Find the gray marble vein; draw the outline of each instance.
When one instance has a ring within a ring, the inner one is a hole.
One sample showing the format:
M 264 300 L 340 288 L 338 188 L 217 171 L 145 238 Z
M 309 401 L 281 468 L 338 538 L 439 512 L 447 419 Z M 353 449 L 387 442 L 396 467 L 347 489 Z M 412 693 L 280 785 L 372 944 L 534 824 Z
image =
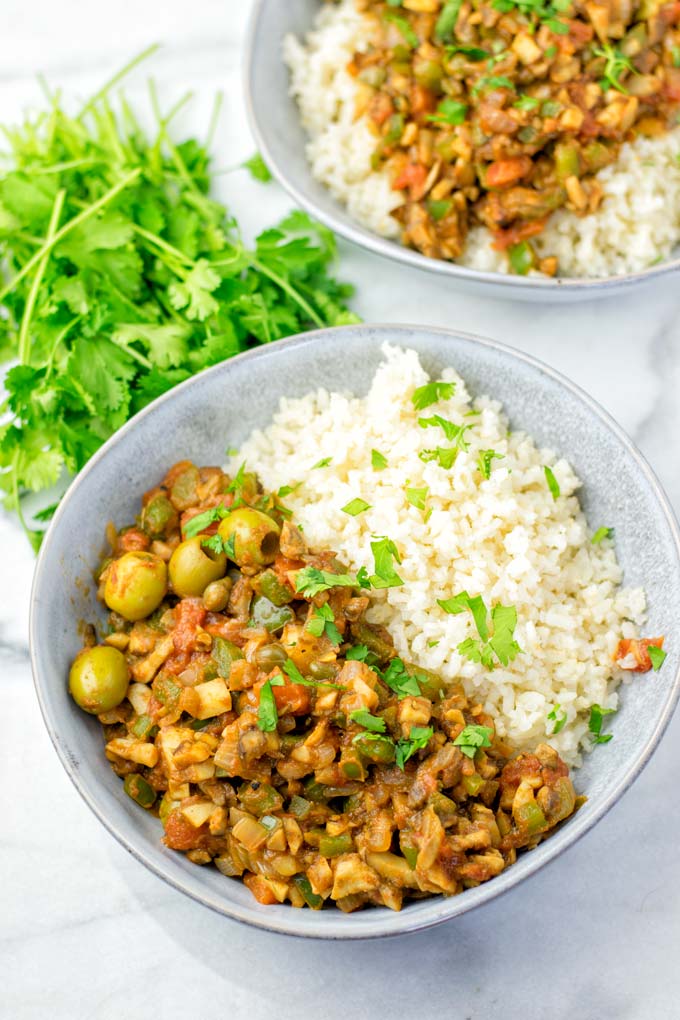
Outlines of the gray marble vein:
M 365 945 L 322 944 L 277 938 L 216 916 L 163 885 L 112 841 L 79 799 L 59 765 L 43 727 L 27 664 L 27 614 L 33 556 L 13 521 L 0 514 L 3 587 L 0 597 L 0 671 L 7 723 L 0 747 L 0 925 L 1 1017 L 10 1020 L 135 1020 L 148 1013 L 163 1019 L 228 1015 L 236 1020 L 368 1020 L 383 1015 L 468 1020 L 678 1020 L 680 987 L 677 947 L 680 943 L 680 829 L 675 780 L 680 764 L 680 720 L 675 720 L 643 777 L 601 824 L 557 863 L 492 905 L 426 934 Z M 417 275 L 341 243 L 342 274 L 357 284 L 356 310 L 367 319 L 449 325 L 501 339 L 549 362 L 594 395 L 636 439 L 680 510 L 680 358 L 679 289 L 672 279 L 616 300 L 570 308 L 536 307 L 481 300 L 452 289 L 443 280 Z M 14 121 L 40 97 L 32 75 L 39 70 L 84 97 L 131 55 L 157 39 L 166 45 L 157 60 L 129 83 L 135 101 L 143 101 L 146 74 L 153 72 L 169 102 L 191 88 L 197 99 L 180 126 L 192 132 L 205 128 L 216 89 L 226 90 L 225 112 L 217 137 L 219 166 L 234 167 L 253 151 L 240 96 L 239 58 L 250 0 L 147 0 L 106 5 L 76 0 L 5 0 L 0 38 L 0 121 Z M 232 206 L 248 238 L 291 206 L 277 186 L 263 188 L 236 172 L 220 178 L 220 196 Z

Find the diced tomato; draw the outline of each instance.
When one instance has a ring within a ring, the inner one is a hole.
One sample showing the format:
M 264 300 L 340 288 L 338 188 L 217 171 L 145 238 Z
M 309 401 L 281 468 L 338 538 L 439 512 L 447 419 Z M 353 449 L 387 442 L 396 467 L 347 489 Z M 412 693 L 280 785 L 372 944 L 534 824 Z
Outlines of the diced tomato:
M 528 174 L 532 168 L 532 161 L 529 156 L 524 155 L 495 161 L 488 166 L 486 173 L 486 185 L 490 188 L 503 188 L 515 183 Z
M 308 689 L 304 685 L 293 683 L 282 686 L 273 686 L 272 689 L 278 712 L 283 713 L 289 713 L 293 715 L 303 715 L 309 713 L 311 706 L 311 701 Z
M 221 637 L 242 646 L 245 642 L 243 635 L 244 623 L 240 620 L 227 617 L 214 613 L 208 613 L 206 619 L 204 626 L 205 631 L 215 637 Z
M 394 107 L 391 99 L 385 92 L 379 92 L 374 95 L 369 105 L 368 112 L 369 117 L 377 126 L 381 126 L 394 112 Z
M 206 617 L 206 611 L 200 598 L 187 598 L 181 600 L 175 608 L 175 624 L 172 633 L 175 650 L 179 653 L 190 651 L 194 649 L 197 628 L 204 624 Z
M 502 251 L 510 246 L 541 233 L 545 227 L 546 223 L 546 218 L 517 224 L 505 230 L 499 230 L 495 232 L 492 246 L 495 250 Z
M 117 547 L 120 552 L 139 551 L 145 551 L 149 548 L 150 542 L 149 538 L 142 530 L 135 528 L 131 528 L 119 536 L 117 542 Z
M 680 69 L 670 68 L 665 68 L 665 81 L 662 90 L 663 95 L 671 102 L 680 102 Z
M 258 902 L 264 905 L 272 905 L 278 902 L 276 898 L 273 894 L 264 877 L 246 872 L 243 877 L 243 882 Z
M 633 656 L 637 664 L 632 667 L 626 667 L 633 672 L 648 672 L 652 667 L 652 662 L 647 648 L 651 646 L 659 648 L 663 647 L 664 637 L 655 637 L 657 638 L 627 639 L 620 639 L 615 655 L 615 659 L 618 664 L 629 656 Z
M 411 88 L 410 93 L 410 99 L 411 111 L 414 117 L 418 117 L 425 114 L 430 113 L 435 109 L 436 103 L 436 97 L 432 91 L 423 86 L 415 83 Z
M 568 21 L 569 27 L 569 38 L 575 43 L 580 46 L 592 40 L 594 36 L 594 30 L 592 25 L 583 21 L 576 19 Z M 559 36 L 557 38 L 564 38 Z
M 183 816 L 178 809 L 169 814 L 165 822 L 165 835 L 164 842 L 170 849 L 184 851 L 203 848 L 210 834 L 207 824 L 197 828 L 191 825 Z
M 427 178 L 427 168 L 420 164 L 407 164 L 397 176 L 392 183 L 392 189 L 395 190 L 410 188 L 412 192 L 422 188 Z

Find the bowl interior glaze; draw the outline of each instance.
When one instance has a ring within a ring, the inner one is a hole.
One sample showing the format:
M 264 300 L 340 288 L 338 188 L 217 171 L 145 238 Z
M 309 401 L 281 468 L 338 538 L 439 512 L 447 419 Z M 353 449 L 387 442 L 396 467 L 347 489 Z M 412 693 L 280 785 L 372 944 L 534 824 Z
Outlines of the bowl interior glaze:
M 653 473 L 620 429 L 595 402 L 555 372 L 531 358 L 489 341 L 430 328 L 386 326 L 352 326 L 307 334 L 248 352 L 198 375 L 156 401 L 127 424 L 93 457 L 66 494 L 44 540 L 34 579 L 30 627 L 34 677 L 45 721 L 63 764 L 83 798 L 112 833 L 133 854 L 166 881 L 217 911 L 262 927 L 291 934 L 331 938 L 358 938 L 402 933 L 437 924 L 499 895 L 557 856 L 602 817 L 643 768 L 669 719 L 679 693 L 676 610 L 680 600 L 680 567 L 677 525 Z M 159 821 L 133 804 L 105 760 L 99 723 L 80 712 L 67 694 L 66 679 L 71 659 L 79 648 L 78 621 L 97 621 L 103 614 L 95 598 L 92 571 L 102 554 L 105 524 L 111 519 L 119 526 L 134 520 L 141 494 L 159 481 L 169 465 L 185 457 L 202 464 L 223 464 L 227 447 L 238 446 L 253 428 L 267 425 L 282 395 L 299 396 L 320 385 L 364 394 L 385 340 L 417 349 L 434 377 L 451 364 L 465 377 L 472 395 L 487 393 L 503 402 L 513 430 L 522 429 L 568 458 L 583 482 L 582 502 L 592 529 L 604 524 L 615 527 L 617 549 L 627 585 L 645 585 L 649 600 L 649 633 L 667 636 L 668 657 L 662 669 L 628 685 L 613 724 L 614 741 L 593 751 L 576 777 L 577 788 L 588 796 L 587 804 L 549 840 L 492 881 L 450 899 L 436 898 L 412 903 L 399 914 L 379 908 L 346 915 L 332 909 L 319 912 L 260 906 L 240 882 L 223 877 L 216 869 L 200 868 L 162 846 Z
M 431 259 L 374 233 L 353 220 L 342 205 L 312 175 L 305 153 L 307 139 L 296 104 L 289 92 L 289 75 L 282 56 L 282 40 L 289 32 L 301 37 L 312 28 L 322 0 L 255 0 L 244 58 L 244 88 L 250 123 L 259 149 L 270 169 L 298 204 L 341 236 L 375 253 L 398 261 L 418 270 L 444 275 L 451 284 L 486 297 L 533 301 L 561 302 L 609 297 L 620 291 L 678 270 L 680 263 L 677 251 L 671 259 L 638 272 L 605 278 L 559 278 L 527 277 L 474 270 L 447 261 Z

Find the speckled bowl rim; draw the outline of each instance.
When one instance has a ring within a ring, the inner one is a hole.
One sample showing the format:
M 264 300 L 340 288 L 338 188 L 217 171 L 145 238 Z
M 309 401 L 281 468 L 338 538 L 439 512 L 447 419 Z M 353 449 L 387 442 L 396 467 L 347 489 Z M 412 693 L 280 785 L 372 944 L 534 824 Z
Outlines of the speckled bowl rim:
M 271 346 L 260 346 L 214 366 L 176 386 L 143 409 L 108 440 L 79 473 L 64 496 L 44 538 L 36 566 L 30 598 L 29 639 L 34 685 L 45 725 L 63 767 L 86 804 L 110 833 L 129 853 L 165 882 L 216 912 L 267 931 L 294 936 L 335 940 L 370 939 L 402 935 L 431 928 L 495 899 L 526 880 L 584 836 L 608 812 L 635 781 L 649 761 L 669 723 L 680 696 L 680 666 L 669 685 L 666 701 L 648 741 L 638 750 L 627 769 L 602 798 L 590 816 L 580 812 L 536 850 L 524 856 L 524 873 L 509 868 L 492 880 L 453 898 L 435 897 L 430 900 L 428 916 L 412 917 L 408 911 L 378 915 L 358 932 L 337 923 L 331 911 L 320 911 L 313 921 L 301 926 L 297 917 L 299 912 L 291 908 L 290 917 L 266 919 L 256 908 L 233 903 L 226 907 L 207 894 L 203 895 L 188 887 L 168 866 L 149 857 L 143 844 L 134 845 L 85 789 L 78 772 L 59 740 L 58 721 L 51 718 L 43 694 L 37 656 L 38 607 L 46 566 L 50 560 L 52 535 L 68 503 L 76 499 L 85 476 L 130 432 L 143 427 L 145 419 L 160 405 L 175 400 L 179 393 L 199 383 L 209 373 L 219 373 L 228 362 L 267 359 Z M 373 331 L 385 331 L 386 336 L 398 342 L 402 332 L 406 339 L 412 331 L 458 338 L 522 363 L 544 375 L 576 397 L 615 435 L 646 479 L 666 519 L 677 555 L 680 560 L 680 529 L 668 499 L 652 469 L 626 433 L 600 404 L 573 382 L 537 358 L 493 340 L 465 332 L 436 327 L 386 323 L 362 324 Z M 354 325 L 315 330 L 275 342 L 277 351 L 314 345 L 323 338 L 362 328 Z
M 254 0 L 246 35 L 243 63 L 243 88 L 248 120 L 258 148 L 267 166 L 279 182 L 303 209 L 334 232 L 349 241 L 382 257 L 402 263 L 414 269 L 456 279 L 462 284 L 466 282 L 505 288 L 513 296 L 519 299 L 540 295 L 547 301 L 555 298 L 560 291 L 582 299 L 611 296 L 641 283 L 657 279 L 680 270 L 680 253 L 676 256 L 640 271 L 606 277 L 574 277 L 540 278 L 477 270 L 440 259 L 432 259 L 368 230 L 357 222 L 347 222 L 314 202 L 290 177 L 284 165 L 275 158 L 257 114 L 252 80 L 257 56 L 256 40 L 262 26 L 265 5 L 270 0 Z

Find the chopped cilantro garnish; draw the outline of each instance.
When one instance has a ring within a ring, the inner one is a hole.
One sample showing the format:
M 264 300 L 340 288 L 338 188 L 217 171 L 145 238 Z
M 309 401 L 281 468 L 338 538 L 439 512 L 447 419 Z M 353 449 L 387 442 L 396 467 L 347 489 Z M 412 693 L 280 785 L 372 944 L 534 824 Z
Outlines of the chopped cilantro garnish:
M 456 386 L 455 382 L 432 381 L 415 389 L 412 395 L 411 399 L 415 409 L 419 411 L 424 409 L 441 400 L 448 400 L 454 395 Z
M 522 111 L 531 111 L 540 106 L 541 102 L 538 98 L 523 94 L 513 104 L 514 107 Z
M 371 587 L 371 583 L 366 567 L 362 566 L 358 571 L 356 577 L 357 583 L 360 588 L 366 589 Z
M 327 680 L 319 680 L 319 681 L 304 677 L 293 661 L 289 657 L 281 668 L 293 683 L 308 687 L 330 687 L 339 690 L 345 689 L 340 685 Z M 278 681 L 279 685 L 283 682 L 279 675 Z M 272 683 L 277 682 L 276 677 L 272 679 Z
M 230 510 L 223 506 L 218 506 L 202 512 L 191 518 L 183 527 L 183 533 L 185 538 L 190 538 L 194 537 L 203 531 L 213 523 L 228 516 Z
M 360 644 L 352 647 L 346 652 L 345 659 L 352 661 L 365 661 L 370 653 L 368 647 L 365 645 Z
M 443 431 L 446 438 L 449 442 L 454 442 L 456 448 L 463 451 L 467 450 L 469 445 L 465 439 L 465 433 L 472 428 L 472 425 L 458 425 L 436 414 L 428 418 L 419 418 L 418 423 L 421 428 L 436 427 L 440 427 Z
M 293 485 L 284 485 L 279 488 L 277 494 L 280 498 L 284 498 L 289 495 L 296 491 L 300 487 L 302 483 L 297 483 Z
M 400 700 L 408 696 L 413 696 L 417 697 L 421 695 L 421 690 L 418 681 L 417 674 L 411 674 L 407 672 L 403 661 L 400 657 L 394 657 L 390 662 L 388 666 L 382 675 L 384 681 L 397 695 Z
M 561 493 L 560 487 L 554 474 L 550 467 L 544 465 L 544 472 L 547 483 L 554 500 L 557 500 Z
M 450 470 L 458 455 L 459 449 L 455 447 L 449 448 L 441 447 L 437 447 L 433 449 L 427 449 L 420 452 L 418 456 L 424 462 L 436 461 L 444 470 Z
M 371 449 L 371 463 L 373 470 L 380 471 L 385 469 L 388 465 L 387 458 L 379 451 L 375 449 Z
M 608 88 L 612 88 L 627 95 L 628 91 L 621 83 L 621 76 L 625 73 L 637 73 L 629 58 L 624 55 L 620 50 L 609 43 L 605 43 L 600 47 L 595 47 L 594 54 L 605 59 L 605 67 L 600 85 L 605 92 Z
M 359 709 L 350 713 L 350 719 L 370 732 L 384 733 L 386 728 L 385 720 L 381 717 L 374 716 L 367 709 Z
M 467 758 L 473 759 L 478 749 L 491 746 L 491 736 L 493 732 L 491 728 L 480 725 L 471 724 L 466 726 L 456 738 L 453 742 Z
M 392 12 L 386 12 L 383 16 L 384 20 L 393 23 L 400 33 L 405 42 L 410 48 L 414 49 L 419 46 L 419 40 L 418 36 L 407 19 Z
M 468 108 L 468 104 L 459 100 L 448 98 L 441 101 L 435 113 L 428 115 L 426 119 L 431 122 L 441 124 L 447 124 L 455 126 L 462 124 L 465 120 Z
M 428 640 L 427 644 L 429 648 L 437 647 L 439 643 L 440 643 L 438 639 L 434 639 L 436 640 Z
M 296 592 L 308 598 L 312 598 L 321 592 L 337 587 L 356 587 L 358 579 L 349 574 L 336 574 L 313 567 L 305 567 L 298 571 L 295 576 Z
M 647 649 L 652 665 L 654 671 L 658 672 L 663 664 L 668 654 L 661 648 L 654 645 L 648 645 Z
M 562 729 L 566 723 L 567 719 L 567 713 L 562 708 L 560 704 L 556 703 L 551 711 L 547 714 L 547 719 L 554 723 L 552 731 L 552 735 L 558 734 Z
M 272 687 L 272 681 L 268 679 L 265 681 L 260 690 L 257 723 L 259 729 L 264 732 L 272 732 L 276 730 L 278 721 L 278 713 Z
M 362 513 L 371 508 L 371 505 L 359 497 L 357 497 L 349 501 L 345 506 L 341 507 L 341 511 L 351 516 L 357 516 Z
M 202 547 L 210 550 L 217 555 L 219 555 L 224 552 L 224 542 L 219 534 L 215 534 L 215 535 L 202 539 L 201 544 Z
M 321 459 L 314 464 L 310 469 L 311 470 L 319 469 L 326 467 L 332 463 L 332 457 L 327 457 Z
M 397 547 L 392 540 L 384 536 L 374 536 L 374 540 L 370 543 L 374 558 L 374 572 L 368 579 L 374 588 L 379 589 L 401 586 L 405 583 L 394 568 L 394 561 L 400 565 L 401 559 Z
M 491 464 L 494 459 L 504 459 L 503 455 L 498 453 L 492 449 L 479 450 L 477 465 L 480 472 L 484 478 L 488 480 L 491 474 Z
M 515 92 L 515 86 L 511 79 L 506 76 L 483 76 L 472 86 L 472 92 L 476 94 L 481 91 L 504 88 Z
M 332 608 L 326 603 L 319 607 L 314 607 L 310 618 L 306 624 L 306 630 L 310 633 L 317 637 L 321 637 L 324 633 L 337 648 L 342 642 L 342 637 L 334 621 L 335 619 Z
M 604 709 L 597 704 L 593 704 L 591 708 L 590 716 L 588 726 L 589 731 L 594 737 L 594 742 L 598 744 L 608 742 L 613 738 L 613 734 L 601 734 L 601 730 L 604 717 L 615 713 L 616 709 Z
M 227 540 L 222 542 L 222 549 L 231 560 L 235 562 L 235 534 L 231 534 Z
M 473 62 L 479 62 L 491 56 L 488 51 L 476 46 L 453 44 L 446 47 L 447 55 L 452 56 L 459 53 L 463 55 Z
M 439 606 L 448 614 L 456 615 L 468 609 L 472 614 L 480 639 L 468 638 L 458 644 L 457 651 L 472 661 L 480 662 L 491 670 L 495 667 L 494 656 L 502 665 L 507 666 L 522 650 L 513 637 L 517 621 L 517 614 L 514 606 L 494 605 L 491 610 L 491 637 L 488 619 L 488 610 L 481 596 L 471 597 L 464 591 L 446 600 L 437 600 Z
M 426 486 L 422 487 L 406 487 L 406 495 L 407 501 L 417 509 L 424 510 L 429 491 L 429 487 Z
M 613 528 L 603 526 L 597 529 L 591 538 L 591 544 L 596 545 L 605 539 L 612 539 L 614 532 Z
M 558 50 L 556 44 L 551 44 L 553 45 L 548 46 L 544 52 L 544 57 L 549 60 L 552 60 L 557 54 Z
M 408 738 L 402 738 L 397 741 L 395 748 L 395 759 L 399 768 L 403 771 L 405 764 L 416 751 L 426 748 L 434 732 L 432 727 L 412 726 Z

